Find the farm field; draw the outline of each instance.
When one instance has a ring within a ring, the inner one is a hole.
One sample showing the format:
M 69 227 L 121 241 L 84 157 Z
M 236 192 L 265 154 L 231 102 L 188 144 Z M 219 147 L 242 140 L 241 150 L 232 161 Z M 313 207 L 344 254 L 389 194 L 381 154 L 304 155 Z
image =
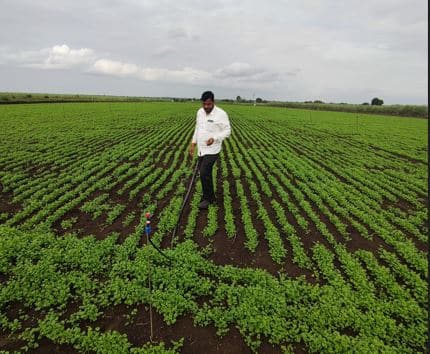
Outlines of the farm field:
M 184 211 L 176 238 L 170 238 L 196 161 L 187 154 L 195 123 L 195 113 L 201 103 L 102 103 L 29 104 L 0 106 L 0 349 L 6 352 L 61 353 L 93 352 L 104 353 L 413 353 L 426 351 L 428 327 L 427 130 L 428 120 L 270 107 L 219 104 L 230 116 L 232 136 L 223 142 L 223 150 L 213 172 L 218 202 L 207 210 L 198 210 L 202 185 L 197 181 Z M 144 238 L 145 212 L 152 212 L 152 241 L 164 250 L 171 262 L 160 254 Z M 153 310 L 153 335 L 151 339 L 150 304 Z M 152 290 L 147 286 L 150 275 Z

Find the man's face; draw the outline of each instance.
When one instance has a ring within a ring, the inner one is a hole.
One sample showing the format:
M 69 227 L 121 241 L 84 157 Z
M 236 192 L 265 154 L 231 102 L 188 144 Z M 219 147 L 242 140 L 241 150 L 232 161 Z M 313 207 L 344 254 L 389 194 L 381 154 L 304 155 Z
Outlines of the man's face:
M 203 102 L 202 104 L 205 111 L 207 115 L 208 114 L 213 110 L 214 106 L 214 101 L 212 99 L 208 99 L 204 101 Z

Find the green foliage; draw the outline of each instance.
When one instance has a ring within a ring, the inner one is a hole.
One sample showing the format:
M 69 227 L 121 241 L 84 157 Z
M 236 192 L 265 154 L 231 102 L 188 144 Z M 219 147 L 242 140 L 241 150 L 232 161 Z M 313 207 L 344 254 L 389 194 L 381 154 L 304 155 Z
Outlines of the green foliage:
M 384 102 L 382 102 L 384 101 L 376 97 L 371 100 L 371 105 L 376 106 L 374 105 L 378 106 L 382 106 Z
M 0 111 L 4 138 L 0 142 L 1 213 L 0 218 L 0 326 L 4 335 L 17 340 L 20 351 L 31 350 L 49 340 L 55 344 L 67 344 L 79 351 L 122 352 L 180 352 L 182 343 L 156 343 L 134 347 L 122 330 L 106 331 L 98 324 L 110 322 L 108 315 L 114 309 L 127 307 L 123 317 L 126 327 L 145 317 L 149 303 L 168 326 L 188 316 L 196 325 L 215 326 L 220 336 L 236 327 L 250 348 L 257 352 L 266 341 L 285 351 L 294 351 L 297 343 L 309 352 L 408 353 L 424 352 L 427 341 L 428 268 L 427 253 L 427 122 L 423 120 L 322 111 L 329 105 L 313 102 L 315 111 L 264 106 L 248 106 L 243 102 L 225 107 L 232 119 L 232 136 L 223 143 L 222 157 L 214 172 L 221 203 L 211 207 L 205 219 L 198 208 L 202 184 L 196 183 L 171 249 L 169 237 L 176 224 L 192 169 L 187 151 L 197 103 L 115 103 L 43 105 L 2 105 Z M 164 259 L 145 239 L 145 212 L 153 212 L 151 240 L 173 260 Z M 63 228 L 76 230 L 75 219 L 67 215 L 79 215 L 79 230 L 62 236 L 51 233 L 61 223 Z M 361 105 L 363 112 L 386 112 L 400 108 Z M 213 253 L 212 240 L 214 234 L 228 244 Z M 87 236 L 95 227 L 100 227 L 97 237 Z M 111 234 L 102 228 L 114 222 Z M 87 215 L 95 220 L 85 225 Z M 147 286 L 151 274 L 152 292 Z M 201 239 L 201 230 L 209 239 Z
M 209 205 L 208 210 L 208 222 L 204 229 L 203 230 L 203 235 L 207 237 L 209 237 L 215 235 L 215 234 L 218 229 L 218 224 L 217 220 L 218 210 L 219 208 L 215 205 Z
M 106 219 L 106 223 L 108 224 L 112 224 L 121 214 L 124 210 L 125 209 L 125 205 L 120 204 L 116 204 L 109 212 Z
M 126 217 L 123 222 L 123 226 L 125 227 L 129 226 L 131 222 L 135 219 L 135 212 L 130 212 L 132 213 L 129 213 Z
M 108 212 L 111 208 L 109 204 L 105 202 L 109 199 L 109 195 L 108 193 L 104 193 L 95 198 L 84 203 L 80 210 L 89 214 L 91 214 L 92 218 L 95 219 L 101 216 L 103 212 Z
M 68 229 L 72 227 L 76 222 L 77 221 L 77 217 L 73 217 L 66 219 L 61 222 L 61 227 L 64 229 Z

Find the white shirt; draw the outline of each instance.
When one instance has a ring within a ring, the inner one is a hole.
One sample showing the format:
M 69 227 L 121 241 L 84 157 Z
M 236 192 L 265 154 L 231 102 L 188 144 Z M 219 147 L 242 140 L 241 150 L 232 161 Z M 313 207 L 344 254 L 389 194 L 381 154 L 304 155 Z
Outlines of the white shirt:
M 196 125 L 192 140 L 193 143 L 197 143 L 198 152 L 198 156 L 202 156 L 208 154 L 218 154 L 221 150 L 222 141 L 231 135 L 231 129 L 229 119 L 227 113 L 223 110 L 215 105 L 210 113 L 208 115 L 202 107 L 197 111 L 196 118 Z M 209 147 L 205 142 L 213 137 L 214 141 Z

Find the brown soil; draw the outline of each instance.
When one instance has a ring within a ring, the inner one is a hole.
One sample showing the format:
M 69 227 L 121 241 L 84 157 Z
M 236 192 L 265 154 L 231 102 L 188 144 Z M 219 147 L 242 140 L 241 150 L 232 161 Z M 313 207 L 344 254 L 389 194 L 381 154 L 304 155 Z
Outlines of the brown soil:
M 182 316 L 172 325 L 167 325 L 162 316 L 153 309 L 152 313 L 153 319 L 153 337 L 150 338 L 151 331 L 149 310 L 148 306 L 140 305 L 136 307 L 137 313 L 134 317 L 130 316 L 131 309 L 124 305 L 118 305 L 118 306 L 108 309 L 101 318 L 90 325 L 93 327 L 100 327 L 101 331 L 115 330 L 121 333 L 125 333 L 133 346 L 140 346 L 151 341 L 158 343 L 163 341 L 168 347 L 172 341 L 177 341 L 181 338 L 185 338 L 181 353 L 194 353 L 198 354 L 203 353 L 209 354 L 214 353 L 252 353 L 244 341 L 243 337 L 235 327 L 231 326 L 228 333 L 221 337 L 216 334 L 216 329 L 213 325 L 202 327 L 195 325 L 191 316 Z M 281 353 L 280 348 L 270 344 L 265 340 L 259 351 L 261 353 Z
M 4 191 L 4 187 L 0 182 L 0 214 L 3 213 L 7 213 L 10 215 L 12 215 L 18 212 L 22 209 L 21 205 L 13 202 L 13 193 L 9 191 L 8 192 Z

